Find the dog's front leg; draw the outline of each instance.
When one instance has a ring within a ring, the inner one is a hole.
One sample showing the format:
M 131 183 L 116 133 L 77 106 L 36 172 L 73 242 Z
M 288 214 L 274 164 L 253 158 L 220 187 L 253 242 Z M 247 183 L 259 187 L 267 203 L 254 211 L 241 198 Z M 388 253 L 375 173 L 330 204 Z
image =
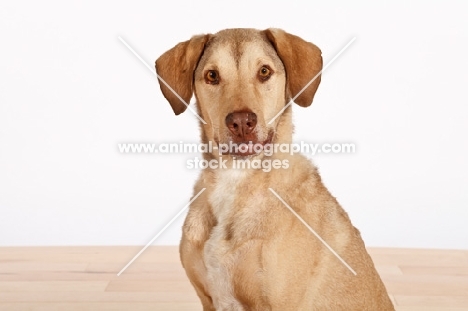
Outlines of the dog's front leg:
M 180 246 L 180 252 L 181 260 L 187 275 L 196 291 L 196 292 L 200 299 L 203 306 L 203 311 L 216 311 L 215 310 L 211 297 L 207 291 L 206 282 L 206 270 L 203 259 L 203 246 L 198 242 L 194 242 L 187 239 L 184 233 Z
M 180 248 L 180 253 L 182 264 L 185 269 L 187 275 L 195 289 L 202 303 L 204 311 L 215 311 L 211 296 L 208 291 L 207 282 L 207 273 L 203 257 L 203 252 L 204 246 L 210 235 L 212 228 L 216 225 L 216 221 L 212 213 L 206 198 L 205 193 L 202 193 L 199 198 L 191 204 L 189 212 L 185 220 Z M 202 186 L 198 184 L 195 188 L 195 192 L 199 192 Z

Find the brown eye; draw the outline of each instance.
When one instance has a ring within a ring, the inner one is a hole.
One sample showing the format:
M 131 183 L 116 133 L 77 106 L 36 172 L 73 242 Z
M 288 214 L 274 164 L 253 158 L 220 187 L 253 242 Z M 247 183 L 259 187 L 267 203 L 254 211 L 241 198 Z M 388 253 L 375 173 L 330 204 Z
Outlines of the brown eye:
M 258 73 L 258 75 L 261 81 L 265 81 L 269 79 L 273 72 L 268 66 L 265 65 L 261 67 Z
M 205 74 L 205 79 L 206 83 L 211 84 L 218 84 L 219 82 L 219 75 L 218 71 L 214 70 L 207 70 Z

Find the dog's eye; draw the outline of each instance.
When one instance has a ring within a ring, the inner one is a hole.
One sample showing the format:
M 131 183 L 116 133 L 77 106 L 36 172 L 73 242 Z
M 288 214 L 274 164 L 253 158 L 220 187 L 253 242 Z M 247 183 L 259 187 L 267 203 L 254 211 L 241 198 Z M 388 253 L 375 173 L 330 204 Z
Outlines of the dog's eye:
M 207 70 L 205 74 L 205 79 L 206 83 L 211 84 L 218 84 L 219 82 L 219 75 L 218 71 L 214 70 Z
M 273 72 L 268 66 L 265 65 L 261 67 L 258 73 L 258 76 L 261 81 L 265 81 L 269 79 Z

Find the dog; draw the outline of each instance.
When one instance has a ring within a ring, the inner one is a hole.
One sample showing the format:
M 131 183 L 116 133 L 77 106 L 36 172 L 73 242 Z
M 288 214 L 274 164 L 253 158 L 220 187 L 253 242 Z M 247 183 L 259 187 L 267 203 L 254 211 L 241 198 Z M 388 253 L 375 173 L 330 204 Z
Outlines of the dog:
M 366 310 L 379 311 L 394 310 L 392 303 L 368 253 L 359 232 L 352 224 L 347 214 L 323 184 L 315 166 L 303 155 L 280 152 L 266 153 L 266 146 L 278 144 L 291 144 L 293 132 L 291 98 L 298 105 L 304 107 L 310 106 L 320 82 L 322 63 L 321 51 L 317 46 L 280 29 L 227 29 L 214 34 L 198 35 L 178 44 L 160 56 L 155 64 L 161 90 L 176 115 L 185 111 L 192 96 L 196 97 L 196 113 L 205 121 L 200 123 L 202 143 L 219 147 L 203 153 L 203 158 L 211 164 L 222 161 L 224 166 L 204 168 L 194 188 L 194 194 L 200 194 L 191 204 L 184 224 L 180 250 L 182 264 L 203 306 L 203 311 L 222 310 L 270 310 L 274 311 L 323 310 Z M 323 243 L 330 246 L 352 270 L 348 268 Z M 319 235 L 314 237 L 299 217 Z M 273 164 L 273 170 L 265 169 L 265 163 Z M 286 205 L 290 206 L 297 215 L 293 214 Z M 252 151 L 252 145 L 260 147 Z

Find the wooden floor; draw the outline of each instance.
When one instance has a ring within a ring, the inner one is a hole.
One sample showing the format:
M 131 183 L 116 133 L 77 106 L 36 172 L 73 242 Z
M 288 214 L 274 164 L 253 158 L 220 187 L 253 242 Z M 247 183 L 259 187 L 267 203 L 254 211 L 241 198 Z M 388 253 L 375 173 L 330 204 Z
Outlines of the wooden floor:
M 179 263 L 177 247 L 149 247 L 119 278 L 117 274 L 142 247 L 8 247 L 0 248 L 0 310 L 56 311 L 93 310 L 105 311 L 109 310 L 194 311 L 201 310 L 200 304 Z M 468 251 L 445 250 L 369 249 L 371 254 L 398 311 L 468 310 Z

